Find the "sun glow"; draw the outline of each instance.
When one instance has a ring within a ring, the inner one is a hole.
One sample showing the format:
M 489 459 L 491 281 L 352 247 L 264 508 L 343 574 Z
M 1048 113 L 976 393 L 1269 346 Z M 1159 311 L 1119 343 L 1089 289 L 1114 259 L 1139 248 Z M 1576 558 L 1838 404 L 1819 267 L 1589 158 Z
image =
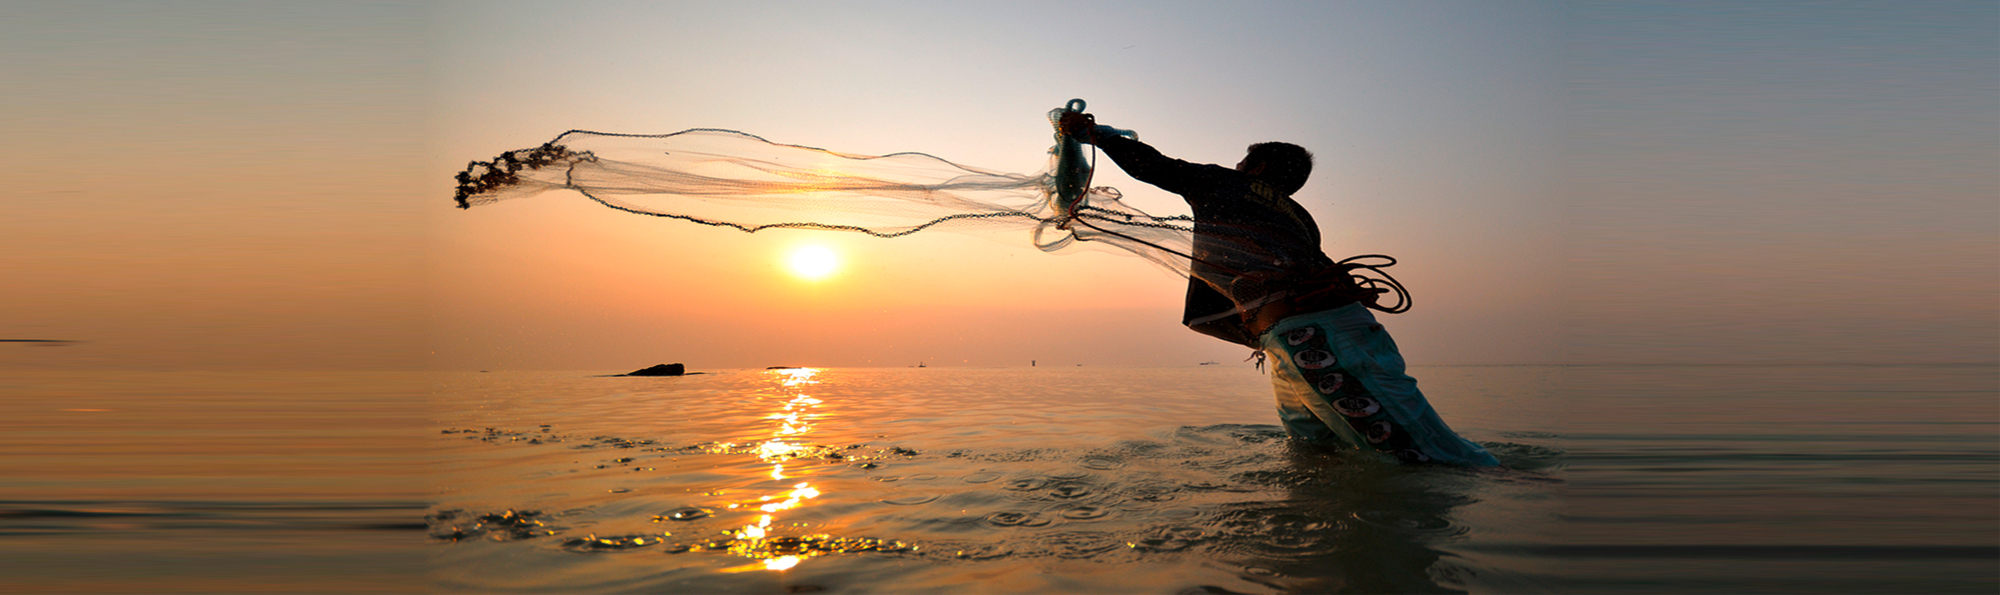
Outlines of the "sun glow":
M 831 274 L 838 269 L 839 263 L 837 256 L 830 250 L 822 246 L 811 245 L 799 248 L 791 254 L 789 262 L 792 272 L 802 278 L 809 280 L 818 280 Z

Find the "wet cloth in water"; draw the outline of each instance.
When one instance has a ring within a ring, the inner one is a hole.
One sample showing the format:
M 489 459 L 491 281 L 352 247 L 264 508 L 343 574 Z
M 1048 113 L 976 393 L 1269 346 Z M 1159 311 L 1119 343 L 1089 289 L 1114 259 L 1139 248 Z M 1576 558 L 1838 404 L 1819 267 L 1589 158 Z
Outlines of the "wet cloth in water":
M 1390 335 L 1363 305 L 1351 304 L 1336 309 L 1284 318 L 1261 337 L 1264 352 L 1273 359 L 1273 384 L 1280 417 L 1290 435 L 1316 441 L 1338 441 L 1391 455 L 1407 462 L 1431 462 L 1477 466 L 1499 465 L 1497 460 L 1482 447 L 1457 435 L 1441 419 L 1405 372 L 1405 363 Z

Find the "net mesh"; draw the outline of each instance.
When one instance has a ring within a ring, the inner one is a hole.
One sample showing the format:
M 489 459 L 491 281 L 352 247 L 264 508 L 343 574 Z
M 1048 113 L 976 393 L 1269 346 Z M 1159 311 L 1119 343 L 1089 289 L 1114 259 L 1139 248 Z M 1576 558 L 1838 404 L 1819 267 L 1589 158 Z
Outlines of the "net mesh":
M 1109 248 L 1137 255 L 1184 276 L 1188 274 L 1194 229 L 1191 216 L 1153 216 L 1123 203 L 1113 187 L 1088 188 L 1074 210 L 1066 209 L 1057 187 L 1075 177 L 1075 163 L 1064 173 L 1053 154 L 1049 169 L 1034 175 L 1004 173 L 966 166 L 920 152 L 865 156 L 772 142 L 750 134 L 721 129 L 694 129 L 662 136 L 570 131 L 539 147 L 507 152 L 491 161 L 474 161 L 457 178 L 456 204 L 467 209 L 567 189 L 608 207 L 631 213 L 754 232 L 772 229 L 811 229 L 862 233 L 888 239 L 933 229 L 1004 232 L 1023 231 L 1034 247 L 1051 252 L 1077 247 Z
M 456 203 L 465 209 L 567 189 L 614 210 L 754 233 L 771 229 L 808 229 L 862 233 L 892 239 L 931 229 L 1023 234 L 1033 246 L 1047 252 L 1089 247 L 1133 254 L 1182 276 L 1201 281 L 1245 310 L 1272 296 L 1300 300 L 1332 294 L 1393 314 L 1409 309 L 1409 293 L 1382 269 L 1396 262 L 1383 255 L 1366 255 L 1304 268 L 1289 264 L 1299 259 L 1275 252 L 1257 229 L 1213 222 L 1198 226 L 1190 215 L 1154 216 L 1127 205 L 1113 187 L 1088 187 L 1091 167 L 1075 140 L 1058 135 L 1047 170 L 1033 175 L 1011 174 L 966 166 L 918 152 L 868 156 L 776 143 L 746 133 L 717 129 L 694 129 L 672 134 L 642 135 L 570 131 L 539 147 L 507 152 L 490 161 L 475 161 L 457 175 Z M 1064 112 L 1081 109 L 1080 101 L 1051 113 L 1052 123 Z M 1379 294 L 1393 294 L 1394 302 L 1381 303 Z

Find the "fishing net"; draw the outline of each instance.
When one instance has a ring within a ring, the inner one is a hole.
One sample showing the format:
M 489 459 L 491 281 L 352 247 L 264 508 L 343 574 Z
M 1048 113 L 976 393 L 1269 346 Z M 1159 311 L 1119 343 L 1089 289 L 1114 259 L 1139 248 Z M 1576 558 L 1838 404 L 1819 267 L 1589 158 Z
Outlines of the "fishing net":
M 756 233 L 771 229 L 811 229 L 862 233 L 891 239 L 933 229 L 999 233 L 1018 231 L 1036 248 L 1052 252 L 1079 246 L 1109 248 L 1135 254 L 1182 275 L 1188 274 L 1194 224 L 1190 216 L 1154 216 L 1121 202 L 1119 191 L 1108 187 L 1086 188 L 1076 182 L 1075 155 L 1052 150 L 1050 170 L 1029 176 L 966 166 L 920 152 L 865 156 L 772 142 L 747 133 L 715 129 L 695 129 L 667 135 L 641 135 L 572 131 L 536 148 L 506 152 L 492 161 L 475 162 L 458 175 L 457 204 L 464 209 L 567 189 L 616 210 Z
M 1117 189 L 1089 186 L 1091 162 L 1079 140 L 1062 134 L 1060 124 L 1047 170 L 1033 175 L 1011 174 L 966 166 L 920 152 L 865 156 L 772 142 L 743 132 L 698 128 L 662 136 L 570 131 L 539 147 L 508 152 L 491 161 L 474 161 L 457 178 L 456 204 L 466 209 L 565 189 L 616 210 L 753 233 L 771 229 L 807 229 L 852 232 L 893 239 L 932 229 L 1019 233 L 1043 252 L 1088 246 L 1130 253 L 1213 288 L 1223 317 L 1274 297 L 1320 294 L 1332 290 L 1366 300 L 1370 307 L 1395 313 L 1408 308 L 1408 294 L 1386 274 L 1368 278 L 1395 261 L 1377 254 L 1293 270 L 1298 255 L 1278 254 L 1259 229 L 1210 221 L 1198 226 L 1190 215 L 1154 216 L 1123 203 Z M 1048 115 L 1054 125 L 1066 114 L 1082 114 L 1083 101 L 1074 100 Z M 1373 295 L 1393 292 L 1399 300 L 1393 305 L 1376 304 Z M 1314 249 L 1313 261 L 1326 260 Z

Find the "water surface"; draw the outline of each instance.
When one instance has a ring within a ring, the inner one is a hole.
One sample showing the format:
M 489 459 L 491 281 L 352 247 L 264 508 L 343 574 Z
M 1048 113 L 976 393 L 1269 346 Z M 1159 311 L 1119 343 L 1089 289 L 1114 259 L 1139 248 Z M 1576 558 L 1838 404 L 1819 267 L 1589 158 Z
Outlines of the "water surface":
M 1372 455 L 1296 445 L 1276 426 L 1267 379 L 1253 369 L 1219 366 L 1175 368 L 858 369 L 739 371 L 673 378 L 598 378 L 572 373 L 468 374 L 441 379 L 438 497 L 428 521 L 440 555 L 433 559 L 434 586 L 449 591 L 950 592 L 1415 592 L 1548 590 L 1554 569 L 1543 556 L 1514 554 L 1511 544 L 1546 543 L 1560 513 L 1563 455 L 1551 368 L 1437 369 L 1425 386 L 1448 394 L 1437 405 L 1466 435 L 1490 445 L 1513 469 L 1408 468 Z
M 422 374 L 353 372 L 257 372 L 49 371 L 10 370 L 0 374 L 0 495 L 0 570 L 9 591 L 38 593 L 399 592 L 422 590 L 426 460 L 421 454 L 428 445 Z
M 1422 366 L 1411 369 L 1451 426 L 1495 451 L 1509 470 L 1398 466 L 1369 456 L 1292 444 L 1276 425 L 1266 377 L 1245 366 L 1093 368 L 734 370 L 675 378 L 598 377 L 598 371 L 459 373 L 202 373 L 14 371 L 0 377 L 0 474 L 0 574 L 22 592 L 1070 592 L 1248 592 L 1993 593 L 2000 587 L 2000 368 L 1992 365 L 1656 366 Z

